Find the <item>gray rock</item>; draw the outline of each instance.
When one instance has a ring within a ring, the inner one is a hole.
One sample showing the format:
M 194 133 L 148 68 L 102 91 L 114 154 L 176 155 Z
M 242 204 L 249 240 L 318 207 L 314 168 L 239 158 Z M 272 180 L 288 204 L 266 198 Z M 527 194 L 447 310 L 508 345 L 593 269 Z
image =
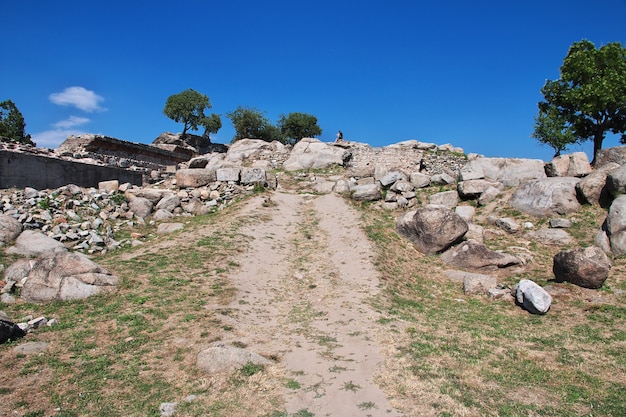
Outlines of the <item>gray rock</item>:
M 534 159 L 496 158 L 479 158 L 472 160 L 461 169 L 460 174 L 460 181 L 464 181 L 476 179 L 486 179 L 498 181 L 506 186 L 516 186 L 531 179 L 541 179 L 546 177 L 543 161 Z
M 402 235 L 412 241 L 420 252 L 428 254 L 434 254 L 445 250 L 457 242 L 461 240 L 468 230 L 468 225 L 460 216 L 447 207 L 435 205 L 426 205 L 428 206 L 407 213 L 398 219 L 396 226 L 396 230 Z
M 622 165 L 626 163 L 626 146 L 616 146 L 618 147 L 604 148 L 599 150 L 596 156 L 595 167 L 602 167 L 609 163 L 617 163 L 618 165 Z
M 501 193 L 500 189 L 493 187 L 489 187 L 482 193 L 478 199 L 478 203 L 483 206 L 490 202 L 495 200 Z
M 461 218 L 467 222 L 471 221 L 475 215 L 476 211 L 475 207 L 467 205 L 461 205 L 455 207 L 455 213 L 459 215 Z
M 550 162 L 545 165 L 546 174 L 550 177 L 584 177 L 592 172 L 592 167 L 585 152 L 575 152 L 575 153 L 564 155 L 560 155 L 554 158 Z
M 497 226 L 501 229 L 510 234 L 513 234 L 519 231 L 521 227 L 514 219 L 510 218 L 500 218 L 496 219 L 495 224 Z
M 607 176 L 606 186 L 608 191 L 614 196 L 626 193 L 626 164 L 624 164 L 619 167 L 611 171 Z
M 285 151 L 285 145 L 277 141 L 269 142 L 258 139 L 250 139 L 246 138 L 237 141 L 230 145 L 225 160 L 232 163 L 240 163 L 249 159 L 258 159 L 262 155 Z
M 463 281 L 463 289 L 465 294 L 488 294 L 489 290 L 497 286 L 497 281 L 495 277 L 489 275 L 469 273 L 464 276 Z
M 397 181 L 392 185 L 391 190 L 397 192 L 402 193 L 413 192 L 415 188 L 415 187 L 411 182 L 404 180 L 400 180 L 398 181 Z
M 403 171 L 393 170 L 388 172 L 382 176 L 379 180 L 383 187 L 387 187 L 399 181 L 407 181 L 408 179 L 407 175 Z
M 599 204 L 607 207 L 612 197 L 607 185 L 607 176 L 621 165 L 611 162 L 592 172 L 576 184 L 576 190 L 582 201 L 591 204 Z
M 428 175 L 419 172 L 415 172 L 410 174 L 410 181 L 415 187 L 416 188 L 424 188 L 430 185 L 431 177 Z
M 216 177 L 217 181 L 224 182 L 232 182 L 239 183 L 241 176 L 241 168 L 237 167 L 224 167 L 216 169 Z
M 572 227 L 572 222 L 570 219 L 562 218 L 552 218 L 554 219 L 550 219 L 549 224 L 551 228 L 568 228 Z
M 360 201 L 376 201 L 382 199 L 382 190 L 378 184 L 366 184 L 362 185 L 357 185 L 354 190 L 352 194 L 352 199 Z
M 23 287 L 21 294 L 22 299 L 27 302 L 44 302 L 56 300 L 65 301 L 85 298 L 103 291 L 114 289 L 118 284 L 118 278 L 112 275 L 106 270 L 84 256 L 78 253 L 61 252 L 37 260 L 33 266 Z
M 503 184 L 497 181 L 482 179 L 476 179 L 472 180 L 463 181 L 459 182 L 457 186 L 457 190 L 461 198 L 466 199 L 474 199 L 478 198 L 486 191 L 491 188 L 496 188 L 494 189 L 500 190 L 504 188 Z
M 262 356 L 244 349 L 230 346 L 220 342 L 216 342 L 210 347 L 200 352 L 197 356 L 197 366 L 204 371 L 210 374 L 213 374 L 232 371 L 249 363 L 260 365 L 268 365 L 272 363 Z
M 449 249 L 441 255 L 441 260 L 447 264 L 462 268 L 478 270 L 485 269 L 505 268 L 521 264 L 524 262 L 519 258 L 513 255 L 496 252 L 489 249 L 484 245 L 478 242 L 471 240 L 463 242 L 457 246 Z
M 526 310 L 533 314 L 543 314 L 547 313 L 551 306 L 552 298 L 550 294 L 544 289 L 531 280 L 523 279 L 517 284 L 515 291 L 516 302 Z
M 571 177 L 552 177 L 541 180 L 533 180 L 524 183 L 516 189 L 511 198 L 510 203 L 513 207 L 527 214 L 538 217 L 546 217 L 556 215 L 561 215 L 575 212 L 579 210 L 581 206 L 577 199 L 575 186 L 581 180 Z
M 313 138 L 302 138 L 293 148 L 288 159 L 283 164 L 283 168 L 288 171 L 292 171 L 312 169 L 324 169 L 333 166 L 343 166 L 345 161 L 348 159 L 349 151 L 342 148 L 330 145 Z
M 216 171 L 213 169 L 181 169 L 176 172 L 176 185 L 180 188 L 195 188 L 203 186 L 216 181 Z
M 178 207 L 182 204 L 180 198 L 176 195 L 169 195 L 164 197 L 157 203 L 156 208 L 158 210 L 165 210 L 171 213 Z
M 19 254 L 25 256 L 39 256 L 51 252 L 67 251 L 66 247 L 60 242 L 47 236 L 39 231 L 33 230 L 24 230 L 18 237 L 15 242 L 15 245 L 6 251 L 9 253 Z
M 626 254 L 626 195 L 621 195 L 614 199 L 610 206 L 606 220 L 606 229 L 608 237 L 610 241 L 611 250 L 615 256 L 621 256 Z
M 455 178 L 450 175 L 446 173 L 439 173 L 441 174 L 436 174 L 432 176 L 431 176 L 430 180 L 431 184 L 440 185 L 450 185 L 455 183 L 456 182 Z
M 536 242 L 547 245 L 560 246 L 564 246 L 569 245 L 574 243 L 574 240 L 570 234 L 564 230 L 560 229 L 548 228 L 545 228 L 534 231 L 529 231 L 524 234 L 524 238 L 530 241 Z
M 158 209 L 153 215 L 153 219 L 157 221 L 161 221 L 170 219 L 174 217 L 174 215 L 172 212 L 162 209 Z
M 582 287 L 596 289 L 601 287 L 607 278 L 612 267 L 612 263 L 605 253 L 598 247 L 593 246 L 591 247 L 574 249 L 560 252 L 554 256 L 553 270 L 556 282 L 562 282 L 566 281 Z
M 6 215 L 0 212 L 0 246 L 11 242 L 17 238 L 22 231 L 22 227 L 21 223 L 12 217 Z
M 443 192 L 435 193 L 429 197 L 429 204 L 434 205 L 441 205 L 453 209 L 458 205 L 459 199 L 458 193 L 455 191 L 445 191 Z
M 175 415 L 177 410 L 178 404 L 178 402 L 164 402 L 166 403 L 161 403 L 159 409 L 160 412 L 162 417 L 170 417 Z
M 149 199 L 142 197 L 135 197 L 128 203 L 130 211 L 136 216 L 140 218 L 145 218 L 149 216 L 152 212 L 153 207 L 153 203 Z
M 13 348 L 13 353 L 18 354 L 26 354 L 24 355 L 33 354 L 38 354 L 43 352 L 47 350 L 50 344 L 46 342 L 25 342 L 27 343 L 22 343 L 18 345 Z
M 252 184 L 259 184 L 264 185 L 267 183 L 266 170 L 259 168 L 250 168 L 244 167 L 241 171 L 241 183 L 245 185 Z

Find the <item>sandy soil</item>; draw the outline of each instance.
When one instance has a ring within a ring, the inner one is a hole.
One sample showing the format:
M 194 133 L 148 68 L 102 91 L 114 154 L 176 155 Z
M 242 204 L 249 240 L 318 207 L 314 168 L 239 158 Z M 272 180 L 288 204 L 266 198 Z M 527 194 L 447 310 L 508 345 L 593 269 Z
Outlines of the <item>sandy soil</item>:
M 382 367 L 384 345 L 378 331 L 378 315 L 366 301 L 379 292 L 379 280 L 373 264 L 373 253 L 366 237 L 359 227 L 359 214 L 335 194 L 319 196 L 290 193 L 283 190 L 274 192 L 270 197 L 252 199 L 243 210 L 247 218 L 258 219 L 239 230 L 252 239 L 250 246 L 236 261 L 241 267 L 228 278 L 238 290 L 238 296 L 229 307 L 233 313 L 227 318 L 233 328 L 233 337 L 252 351 L 277 357 L 289 381 L 284 390 L 287 411 L 290 415 L 304 409 L 316 416 L 399 416 L 386 395 L 374 381 Z

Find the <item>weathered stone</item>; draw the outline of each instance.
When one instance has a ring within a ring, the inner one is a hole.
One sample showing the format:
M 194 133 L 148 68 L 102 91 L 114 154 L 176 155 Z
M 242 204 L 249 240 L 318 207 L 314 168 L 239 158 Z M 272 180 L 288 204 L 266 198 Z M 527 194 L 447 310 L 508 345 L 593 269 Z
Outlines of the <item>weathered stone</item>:
M 161 221 L 170 219 L 174 217 L 173 213 L 169 211 L 162 209 L 157 209 L 155 213 L 153 215 L 153 219 L 157 221 Z
M 62 243 L 47 236 L 39 231 L 31 230 L 24 230 L 18 237 L 15 242 L 15 245 L 7 250 L 8 253 L 14 253 L 26 256 L 39 256 L 49 252 L 66 251 L 66 247 Z
M 463 289 L 465 294 L 487 294 L 491 288 L 497 287 L 497 281 L 495 277 L 489 275 L 477 274 L 473 273 L 464 275 L 463 282 Z
M 0 212 L 0 246 L 11 242 L 17 238 L 22 231 L 22 227 L 21 223 L 12 217 L 6 215 Z
M 439 173 L 441 174 L 436 174 L 432 176 L 431 176 L 430 180 L 431 184 L 440 185 L 450 185 L 455 183 L 456 182 L 455 178 L 450 175 L 446 173 Z
M 217 181 L 224 182 L 234 182 L 236 183 L 240 181 L 241 175 L 241 168 L 237 167 L 226 167 L 222 168 L 218 168 L 216 171 L 216 175 Z
M 547 245 L 564 246 L 572 244 L 574 240 L 571 235 L 564 230 L 560 229 L 548 228 L 545 228 L 534 231 L 529 231 L 524 234 L 524 238 L 530 241 L 536 242 Z
M 379 180 L 383 187 L 387 187 L 399 181 L 408 181 L 408 176 L 404 172 L 396 170 L 391 170 L 393 171 L 386 172 Z
M 196 198 L 192 198 L 184 207 L 185 210 L 190 213 L 196 215 L 203 215 L 209 213 L 210 209 L 198 199 Z
M 182 204 L 180 198 L 176 195 L 171 195 L 164 197 L 157 203 L 156 208 L 158 210 L 165 210 L 171 213 L 178 207 Z
M 626 146 L 616 146 L 618 147 L 604 148 L 598 150 L 595 160 L 595 164 L 596 168 L 600 168 L 609 163 L 616 163 L 620 165 L 626 164 Z
M 197 356 L 197 366 L 204 371 L 210 374 L 213 374 L 232 371 L 249 363 L 260 365 L 268 365 L 272 363 L 262 356 L 244 349 L 230 346 L 220 342 L 216 342 L 210 347 L 200 352 Z
M 614 255 L 619 256 L 626 254 L 626 195 L 621 195 L 614 199 L 609 209 L 606 221 L 606 230 L 610 241 L 611 249 Z
M 343 166 L 345 162 L 349 159 L 350 153 L 345 149 L 327 144 L 313 138 L 302 138 L 293 148 L 288 159 L 283 164 L 283 168 L 288 171 L 293 171 L 311 169 L 324 169 L 333 166 Z
M 424 188 L 430 185 L 431 178 L 430 175 L 427 175 L 419 172 L 415 172 L 410 174 L 410 181 L 415 187 L 416 188 Z
M 44 302 L 56 300 L 65 301 L 85 298 L 103 291 L 114 289 L 118 283 L 118 278 L 112 275 L 106 270 L 79 253 L 61 252 L 37 260 L 31 270 L 21 292 L 21 297 L 27 302 Z
M 447 207 L 435 205 L 429 205 L 414 211 L 409 212 L 398 219 L 396 226 L 397 232 L 412 241 L 420 252 L 428 254 L 434 254 L 445 250 L 455 243 L 462 239 L 468 229 L 468 225 L 462 218 Z
M 570 219 L 564 218 L 552 218 L 554 219 L 550 219 L 549 224 L 551 228 L 568 228 L 572 227 L 572 222 Z
M 244 167 L 241 171 L 241 183 L 245 185 L 250 184 L 259 184 L 263 185 L 267 182 L 266 171 L 260 168 L 248 168 Z
M 526 310 L 533 314 L 539 314 L 541 315 L 547 313 L 551 307 L 552 299 L 551 295 L 544 289 L 531 280 L 523 279 L 522 278 L 515 288 L 515 295 L 517 303 L 523 307 Z
M 482 193 L 478 199 L 478 204 L 483 206 L 496 199 L 501 193 L 500 189 L 493 187 L 489 187 Z
M 463 181 L 459 182 L 457 186 L 457 190 L 461 198 L 466 199 L 472 199 L 479 198 L 487 189 L 491 188 L 495 188 L 499 190 L 504 188 L 503 184 L 497 181 L 488 180 L 482 179 L 471 180 Z
M 552 159 L 545 167 L 546 174 L 550 177 L 582 177 L 591 173 L 592 169 L 591 165 L 585 152 L 576 152 L 568 155 L 560 155 Z
M 459 200 L 458 193 L 455 191 L 445 191 L 443 192 L 435 193 L 429 197 L 429 204 L 434 205 L 441 205 L 447 207 L 451 209 L 455 208 L 458 204 Z
M 412 191 L 416 188 L 415 187 L 411 182 L 404 180 L 400 180 L 396 182 L 391 186 L 391 190 L 401 193 L 414 192 Z
M 246 160 L 253 159 L 259 159 L 260 156 L 266 154 L 272 154 L 282 152 L 285 150 L 285 145 L 277 141 L 269 142 L 258 139 L 249 139 L 245 138 L 237 141 L 231 144 L 226 155 L 226 160 L 233 163 L 240 163 Z
M 577 199 L 575 187 L 579 180 L 578 178 L 568 177 L 553 177 L 540 180 L 534 180 L 526 182 L 519 186 L 513 194 L 509 204 L 515 208 L 525 213 L 538 217 L 546 217 L 559 214 L 560 215 L 571 213 L 578 211 L 581 206 Z
M 600 168 L 592 172 L 576 184 L 576 190 L 581 200 L 586 203 L 593 204 L 599 204 L 603 206 L 607 206 L 612 198 L 611 194 L 608 189 L 607 182 L 607 178 L 610 173 L 619 167 L 619 165 L 615 163 L 610 162 Z
M 520 226 L 514 219 L 510 218 L 497 218 L 494 224 L 506 232 L 510 234 L 511 234 L 515 233 L 519 231 L 521 227 Z
M 476 209 L 472 206 L 466 205 L 462 205 L 460 206 L 456 206 L 455 209 L 455 213 L 459 215 L 461 218 L 467 222 L 470 222 L 474 216 L 476 212 Z
M 181 169 L 176 172 L 176 183 L 178 187 L 183 188 L 194 188 L 204 186 L 212 182 L 216 181 L 216 171 L 211 169 Z
M 136 216 L 140 218 L 145 218 L 149 216 L 152 212 L 153 206 L 152 202 L 146 198 L 142 197 L 134 197 L 129 203 L 129 208 L 132 213 Z
M 180 230 L 184 227 L 184 223 L 159 223 L 157 227 L 157 234 L 166 234 L 171 233 L 175 231 Z
M 119 180 L 111 180 L 107 181 L 102 181 L 98 183 L 98 190 L 101 192 L 105 192 L 110 194 L 118 191 L 119 189 Z
M 598 247 L 593 246 L 591 247 L 574 249 L 560 252 L 554 256 L 553 270 L 556 282 L 561 282 L 566 281 L 582 287 L 596 289 L 601 287 L 607 278 L 612 266 L 611 262 L 605 253 Z
M 611 194 L 615 196 L 626 193 L 626 164 L 624 164 L 619 167 L 615 169 L 608 173 L 606 183 L 607 189 Z
M 540 160 L 530 159 L 502 158 L 479 158 L 472 160 L 461 169 L 460 176 L 460 181 L 464 181 L 476 179 L 486 179 L 498 181 L 506 186 L 516 186 L 529 180 L 545 178 L 544 162 Z
M 382 190 L 378 184 L 366 184 L 362 185 L 357 185 L 354 189 L 352 195 L 352 199 L 360 201 L 376 201 L 382 199 Z
M 512 255 L 496 252 L 489 249 L 484 245 L 472 240 L 468 240 L 463 242 L 457 246 L 448 250 L 441 255 L 441 260 L 448 264 L 463 268 L 479 270 L 480 269 L 489 269 L 504 268 L 521 264 L 524 262 L 519 258 Z

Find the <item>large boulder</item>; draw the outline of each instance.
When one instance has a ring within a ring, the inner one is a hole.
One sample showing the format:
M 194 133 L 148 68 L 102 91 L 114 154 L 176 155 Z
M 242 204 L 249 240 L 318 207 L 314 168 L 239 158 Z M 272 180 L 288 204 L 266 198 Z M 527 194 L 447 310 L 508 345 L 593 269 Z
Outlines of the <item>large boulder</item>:
M 502 158 L 478 158 L 472 160 L 463 167 L 460 172 L 460 181 L 465 181 L 477 179 L 485 179 L 498 181 L 506 186 L 516 186 L 526 181 L 534 179 L 541 179 L 546 177 L 543 161 L 534 159 Z
M 364 184 L 355 186 L 351 195 L 352 199 L 360 201 L 376 201 L 382 199 L 382 189 L 378 183 L 374 183 L 370 184 Z
M 17 238 L 22 231 L 22 227 L 21 223 L 12 217 L 8 216 L 4 214 L 0 213 L 0 246 L 11 242 Z
M 516 189 L 511 198 L 510 203 L 513 207 L 527 214 L 538 217 L 546 217 L 554 215 L 560 215 L 572 213 L 578 211 L 581 206 L 577 198 L 575 186 L 580 180 L 579 178 L 569 177 L 553 177 L 540 180 L 536 180 L 525 182 Z
M 626 193 L 626 164 L 624 164 L 619 167 L 613 170 L 607 175 L 607 179 L 606 183 L 608 191 L 613 195 L 616 195 Z
M 616 146 L 618 147 L 605 148 L 598 150 L 595 160 L 595 165 L 597 169 L 609 163 L 616 163 L 620 165 L 626 164 L 626 146 Z
M 260 168 L 246 167 L 241 169 L 240 182 L 245 185 L 250 184 L 258 184 L 265 185 L 267 182 L 266 170 Z
M 303 138 L 295 145 L 288 159 L 283 164 L 283 168 L 288 171 L 292 171 L 312 169 L 324 169 L 333 166 L 343 166 L 346 161 L 350 158 L 351 154 L 349 151 L 340 147 L 325 143 L 313 138 Z
M 163 198 L 157 203 L 156 208 L 158 210 L 164 210 L 171 213 L 178 207 L 182 204 L 180 198 L 176 195 L 170 195 Z
M 181 169 L 176 172 L 176 185 L 180 188 L 195 188 L 203 186 L 216 181 L 216 171 L 213 169 Z
M 149 216 L 152 212 L 153 208 L 153 202 L 146 198 L 142 197 L 134 197 L 129 203 L 129 210 L 136 216 L 140 218 L 145 218 Z
M 503 184 L 497 181 L 481 179 L 476 179 L 472 180 L 462 181 L 457 184 L 457 190 L 460 197 L 464 199 L 476 199 L 480 197 L 484 192 L 491 188 L 495 188 L 501 191 L 504 187 Z
M 33 230 L 25 230 L 19 235 L 15 241 L 15 245 L 7 250 L 8 253 L 20 254 L 24 256 L 35 257 L 53 252 L 65 251 L 67 250 L 64 244 L 46 235 L 39 231 Z
M 603 206 L 607 206 L 612 198 L 611 194 L 608 189 L 607 182 L 607 178 L 610 173 L 619 167 L 619 165 L 613 162 L 609 162 L 580 180 L 576 185 L 576 190 L 581 200 L 586 203 L 591 204 L 599 204 Z
M 626 254 L 626 195 L 620 195 L 611 203 L 606 220 L 606 229 L 607 235 L 610 241 L 611 252 L 618 257 Z
M 21 296 L 26 302 L 45 302 L 57 300 L 62 301 L 81 299 L 94 295 L 107 290 L 113 290 L 118 284 L 118 278 L 80 253 L 60 252 L 38 259 L 33 265 L 23 286 Z
M 493 251 L 486 247 L 485 245 L 473 240 L 469 240 L 463 242 L 457 246 L 449 249 L 441 255 L 441 260 L 446 263 L 457 267 L 476 270 L 505 268 L 517 265 L 523 264 L 523 260 L 513 255 Z
M 448 207 L 437 205 L 428 205 L 424 207 L 407 213 L 398 219 L 396 226 L 397 232 L 411 240 L 419 251 L 426 254 L 435 254 L 443 251 L 461 240 L 468 230 L 468 223 Z
M 269 142 L 258 139 L 249 139 L 245 138 L 237 141 L 230 145 L 225 158 L 227 162 L 239 164 L 245 160 L 258 159 L 263 155 L 270 155 L 279 152 L 285 152 L 285 145 L 277 141 Z
M 592 167 L 585 152 L 577 152 L 567 155 L 560 155 L 552 159 L 545 167 L 546 174 L 550 177 L 584 177 L 592 172 Z
M 601 287 L 607 278 L 612 266 L 610 259 L 607 256 L 599 247 L 592 246 L 585 248 L 578 248 L 561 252 L 555 255 L 553 261 L 553 270 L 556 282 L 562 282 L 566 281 L 582 287 L 596 289 Z

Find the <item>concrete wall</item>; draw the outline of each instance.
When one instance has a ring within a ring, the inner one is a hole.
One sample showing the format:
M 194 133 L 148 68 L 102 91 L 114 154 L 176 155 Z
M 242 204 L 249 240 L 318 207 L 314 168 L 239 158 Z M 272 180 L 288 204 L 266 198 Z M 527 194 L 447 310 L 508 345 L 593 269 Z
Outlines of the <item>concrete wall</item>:
M 0 189 L 32 187 L 39 190 L 57 188 L 69 184 L 73 184 L 83 187 L 97 187 L 99 182 L 116 179 L 123 183 L 128 182 L 132 184 L 141 186 L 143 182 L 142 172 L 130 171 L 119 168 L 93 165 L 36 155 L 0 150 Z

